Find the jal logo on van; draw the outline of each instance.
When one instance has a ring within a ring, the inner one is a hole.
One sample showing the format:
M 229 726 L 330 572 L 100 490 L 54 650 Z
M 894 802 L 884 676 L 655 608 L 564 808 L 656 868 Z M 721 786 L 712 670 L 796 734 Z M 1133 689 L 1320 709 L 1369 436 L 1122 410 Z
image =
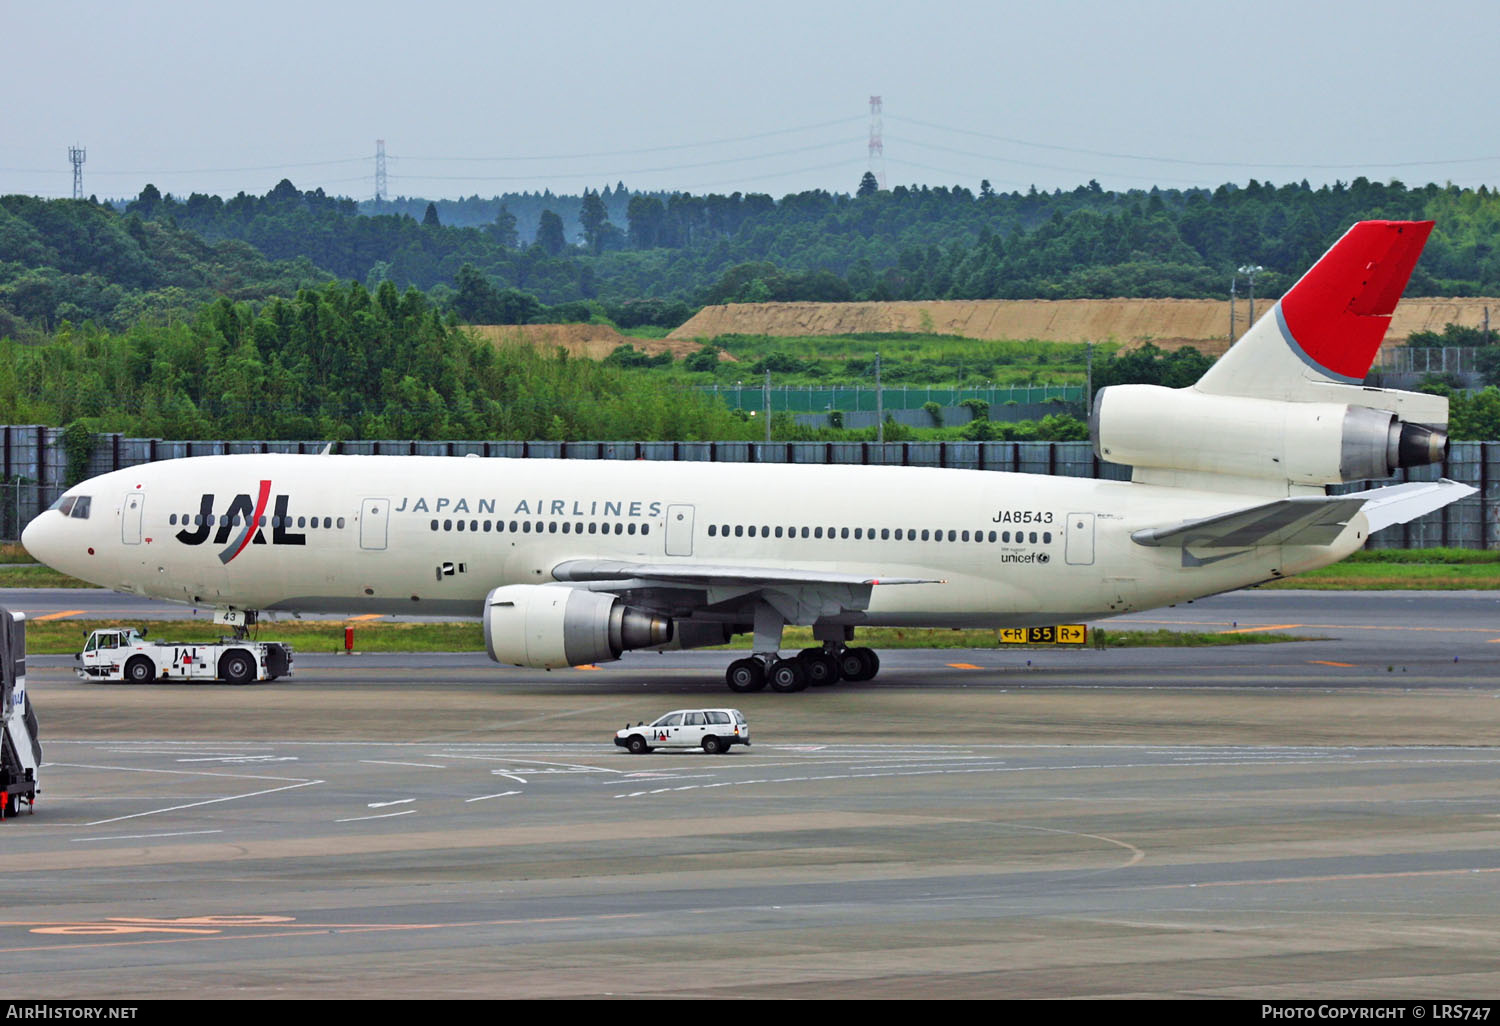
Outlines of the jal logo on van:
M 271 480 L 261 480 L 256 497 L 242 493 L 234 496 L 222 514 L 215 515 L 215 493 L 203 493 L 200 499 L 200 509 L 192 524 L 185 527 L 174 536 L 180 543 L 194 546 L 206 543 L 213 531 L 213 544 L 225 547 L 217 555 L 222 564 L 230 563 L 249 545 L 263 545 L 268 543 L 261 525 L 271 498 Z M 289 495 L 275 495 L 270 545 L 306 545 L 306 534 L 290 532 Z

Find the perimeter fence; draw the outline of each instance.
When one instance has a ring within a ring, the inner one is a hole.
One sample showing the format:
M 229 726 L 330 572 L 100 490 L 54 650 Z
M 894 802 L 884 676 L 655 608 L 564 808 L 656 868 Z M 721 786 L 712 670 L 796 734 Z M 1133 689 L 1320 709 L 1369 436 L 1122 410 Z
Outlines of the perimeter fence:
M 914 466 L 1027 473 L 1128 481 L 1130 468 L 1098 460 L 1089 442 L 645 442 L 451 441 L 381 440 L 338 442 L 334 451 L 344 454 L 512 458 Z M 28 521 L 58 498 L 75 480 L 160 460 L 200 456 L 252 453 L 320 453 L 330 444 L 323 441 L 173 441 L 106 434 L 94 435 L 86 463 L 70 469 L 60 429 L 31 425 L 0 426 L 0 540 L 15 541 Z M 1500 441 L 1452 442 L 1445 463 L 1398 472 L 1394 482 L 1451 479 L 1475 486 L 1477 493 L 1407 525 L 1383 531 L 1372 539 L 1372 548 L 1423 548 L 1437 546 L 1500 550 Z M 1333 490 L 1346 492 L 1393 483 L 1385 480 L 1350 483 Z

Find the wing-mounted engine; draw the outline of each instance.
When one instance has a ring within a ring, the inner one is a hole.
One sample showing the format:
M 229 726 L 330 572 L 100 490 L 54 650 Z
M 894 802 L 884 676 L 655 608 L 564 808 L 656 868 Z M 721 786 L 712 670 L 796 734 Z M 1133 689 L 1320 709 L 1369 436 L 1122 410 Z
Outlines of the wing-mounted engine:
M 1378 401 L 1387 396 L 1409 395 L 1414 400 L 1427 400 L 1425 413 L 1437 423 L 1411 423 L 1391 410 L 1344 402 L 1307 402 L 1206 394 L 1194 388 L 1174 389 L 1148 385 L 1123 385 L 1102 389 L 1089 421 L 1095 452 L 1102 459 L 1139 468 L 1217 475 L 1302 486 L 1315 486 L 1391 476 L 1397 469 L 1441 462 L 1447 454 L 1446 401 L 1440 397 L 1354 388 L 1355 398 Z
M 614 595 L 562 585 L 513 585 L 496 588 L 486 597 L 483 618 L 484 636 L 489 657 L 498 662 L 545 668 L 567 667 L 618 659 L 624 651 L 664 645 L 674 640 L 673 620 L 627 605 Z

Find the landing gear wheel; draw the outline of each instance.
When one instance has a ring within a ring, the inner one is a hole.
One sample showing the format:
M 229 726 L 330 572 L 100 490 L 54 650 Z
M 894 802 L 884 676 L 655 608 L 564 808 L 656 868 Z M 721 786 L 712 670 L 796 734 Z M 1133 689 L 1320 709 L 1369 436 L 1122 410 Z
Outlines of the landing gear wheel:
M 822 649 L 807 649 L 798 654 L 797 660 L 802 664 L 808 685 L 821 686 L 837 683 L 840 678 L 840 669 L 838 661 Z
M 847 648 L 839 656 L 839 667 L 844 679 L 853 682 L 861 682 L 873 679 L 879 671 L 880 661 L 877 653 L 868 648 Z
M 219 676 L 226 681 L 233 684 L 244 684 L 249 682 L 254 678 L 255 664 L 251 656 L 242 650 L 231 650 L 222 657 L 219 666 Z
M 808 677 L 805 664 L 799 659 L 778 659 L 770 668 L 767 678 L 773 690 L 783 693 L 797 692 L 805 689 L 808 685 Z
M 762 690 L 766 683 L 765 671 L 759 660 L 748 658 L 737 660 L 730 664 L 726 672 L 726 683 L 731 690 L 740 693 L 756 692 Z
M 125 678 L 133 683 L 144 684 L 151 683 L 155 678 L 155 670 L 152 661 L 144 656 L 136 656 L 128 661 L 125 668 Z
M 632 735 L 628 741 L 628 749 L 631 754 L 648 754 L 651 750 L 644 738 L 639 735 Z

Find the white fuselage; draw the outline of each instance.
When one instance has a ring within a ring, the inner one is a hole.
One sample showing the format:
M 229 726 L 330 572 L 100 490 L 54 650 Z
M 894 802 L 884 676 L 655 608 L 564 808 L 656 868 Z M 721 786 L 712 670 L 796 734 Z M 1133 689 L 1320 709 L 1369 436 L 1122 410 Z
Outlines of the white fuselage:
M 109 588 L 198 605 L 241 609 L 479 617 L 486 593 L 503 584 L 551 584 L 555 566 L 576 559 L 810 570 L 937 581 L 874 588 L 867 609 L 832 617 L 834 623 L 944 627 L 1040 625 L 1116 614 L 1224 591 L 1332 563 L 1363 544 L 1363 517 L 1355 517 L 1332 546 L 1264 546 L 1184 565 L 1183 549 L 1145 547 L 1130 540 L 1132 530 L 1238 509 L 1263 498 L 1140 484 L 980 471 L 885 467 L 268 454 L 193 458 L 143 465 L 94 478 L 68 491 L 91 499 L 87 518 L 46 511 L 27 527 L 23 543 L 37 558 L 66 573 Z

